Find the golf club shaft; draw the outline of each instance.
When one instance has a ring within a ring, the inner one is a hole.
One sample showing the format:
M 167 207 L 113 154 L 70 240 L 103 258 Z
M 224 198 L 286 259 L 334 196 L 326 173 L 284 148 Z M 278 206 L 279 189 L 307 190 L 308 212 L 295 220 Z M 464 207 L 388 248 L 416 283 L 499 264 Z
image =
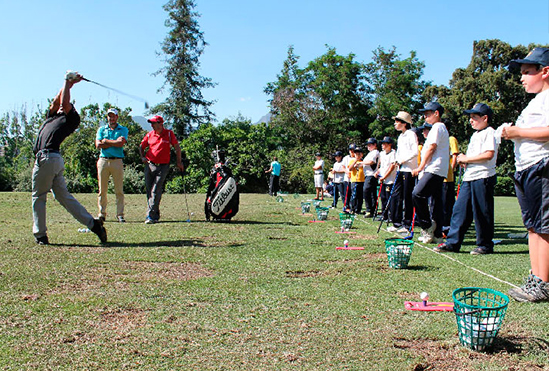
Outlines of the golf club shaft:
M 82 79 L 85 81 L 92 83 L 107 89 L 110 90 L 111 90 L 119 94 L 127 96 L 135 100 L 141 101 L 147 103 L 146 99 L 135 96 L 107 86 L 94 81 L 88 79 L 83 77 Z
M 396 185 L 400 174 L 400 170 L 398 170 L 392 187 L 390 193 L 386 206 L 383 211 L 381 217 L 381 219 L 377 232 L 378 234 L 380 230 L 383 223 L 383 217 L 390 206 L 390 202 Z M 388 217 L 387 221 L 387 223 L 389 219 Z

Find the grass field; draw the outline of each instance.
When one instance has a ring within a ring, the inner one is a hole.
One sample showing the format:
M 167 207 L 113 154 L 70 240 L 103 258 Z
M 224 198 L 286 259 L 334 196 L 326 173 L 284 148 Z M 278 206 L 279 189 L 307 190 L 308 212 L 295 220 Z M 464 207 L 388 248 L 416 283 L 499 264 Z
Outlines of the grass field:
M 419 300 L 419 292 L 428 291 L 431 301 L 450 301 L 453 289 L 469 286 L 487 287 L 506 293 L 510 285 L 475 271 L 471 267 L 517 285 L 530 269 L 526 240 L 509 240 L 506 235 L 523 231 L 516 198 L 498 198 L 496 202 L 496 238 L 502 241 L 491 256 L 471 256 L 468 252 L 475 247 L 472 233 L 460 253 L 451 255 L 461 264 L 416 243 L 408 270 L 389 269 L 383 241 L 393 235 L 383 231 L 376 235 L 377 224 L 361 218 L 355 222 L 353 235 L 336 234 L 340 223 L 333 209 L 326 223 L 307 223 L 311 217 L 302 215 L 298 205 L 308 197 L 288 196 L 280 203 L 266 195 L 242 194 L 239 213 L 231 223 L 208 223 L 203 221 L 203 195 L 188 195 L 190 211 L 194 213 L 188 224 L 184 195 L 165 195 L 161 204 L 162 222 L 154 225 L 144 225 L 145 195 L 126 195 L 126 224 L 107 219 L 109 243 L 102 247 L 94 234 L 77 232 L 82 227 L 50 197 L 48 212 L 50 246 L 36 246 L 33 239 L 30 195 L 26 193 L 1 193 L 0 200 L 3 221 L 0 225 L 0 368 L 6 370 L 173 370 L 236 369 L 404 370 L 549 370 L 549 303 L 531 304 L 512 301 L 492 352 L 473 352 L 459 345 L 455 314 L 404 311 L 404 300 Z M 96 213 L 96 195 L 82 194 L 76 196 L 91 212 Z M 364 246 L 363 251 L 335 251 L 347 237 L 353 246 Z M 114 211 L 114 194 L 108 209 Z

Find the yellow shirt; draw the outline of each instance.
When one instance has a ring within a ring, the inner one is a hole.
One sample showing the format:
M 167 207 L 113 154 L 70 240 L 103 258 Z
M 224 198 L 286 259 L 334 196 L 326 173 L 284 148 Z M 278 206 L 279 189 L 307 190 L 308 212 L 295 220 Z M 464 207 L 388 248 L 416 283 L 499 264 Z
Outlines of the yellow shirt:
M 452 136 L 449 137 L 450 149 L 450 156 L 448 172 L 446 179 L 443 181 L 448 182 L 455 182 L 454 171 L 452 167 L 452 159 L 454 154 L 458 155 L 459 151 L 458 142 L 456 138 Z
M 365 176 L 363 168 L 363 166 L 359 166 L 358 168 L 355 168 L 354 165 L 357 161 L 362 161 L 355 158 L 353 158 L 349 163 L 349 168 L 351 169 L 351 173 L 350 180 L 353 183 L 360 182 L 364 182 L 365 180 Z

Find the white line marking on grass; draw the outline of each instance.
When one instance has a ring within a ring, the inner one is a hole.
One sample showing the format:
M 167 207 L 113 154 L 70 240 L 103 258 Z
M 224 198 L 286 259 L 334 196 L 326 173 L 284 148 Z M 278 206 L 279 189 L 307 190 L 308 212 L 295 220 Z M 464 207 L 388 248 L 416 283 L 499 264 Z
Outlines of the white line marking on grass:
M 414 241 L 416 245 L 418 245 L 421 247 L 446 258 L 474 271 L 491 278 L 495 280 L 509 285 L 515 288 L 519 288 L 520 287 L 509 282 L 496 277 L 492 275 L 482 271 L 474 267 L 468 265 L 452 257 L 447 254 L 439 253 L 428 247 L 423 245 L 417 241 Z M 389 232 L 382 228 L 383 232 L 402 238 L 399 234 Z M 371 226 L 371 224 L 364 218 L 356 218 Z

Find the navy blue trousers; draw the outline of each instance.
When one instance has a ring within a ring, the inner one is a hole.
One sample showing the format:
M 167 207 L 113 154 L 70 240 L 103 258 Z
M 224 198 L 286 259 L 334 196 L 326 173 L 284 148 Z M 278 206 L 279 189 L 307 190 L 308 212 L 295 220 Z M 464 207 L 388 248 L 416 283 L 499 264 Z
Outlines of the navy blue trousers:
M 496 182 L 496 175 L 490 177 L 472 181 L 464 181 L 461 186 L 458 198 L 454 206 L 450 226 L 450 230 L 448 234 L 446 243 L 449 248 L 458 252 L 463 242 L 464 237 L 474 219 L 476 234 L 476 243 L 478 247 L 482 247 L 489 250 L 493 250 L 494 222 L 494 189 Z
M 439 238 L 442 237 L 443 215 L 442 192 L 444 177 L 425 172 L 414 188 L 412 195 L 414 204 L 416 211 L 417 222 L 422 229 L 430 228 L 432 224 L 432 219 L 436 224 L 436 228 L 434 232 L 434 236 Z M 432 197 L 433 206 L 432 209 L 432 217 L 429 206 L 429 197 Z
M 332 207 L 336 208 L 337 206 L 338 201 L 340 197 L 344 200 L 345 195 L 344 194 L 344 183 L 333 183 L 334 189 L 334 196 L 333 200 Z

